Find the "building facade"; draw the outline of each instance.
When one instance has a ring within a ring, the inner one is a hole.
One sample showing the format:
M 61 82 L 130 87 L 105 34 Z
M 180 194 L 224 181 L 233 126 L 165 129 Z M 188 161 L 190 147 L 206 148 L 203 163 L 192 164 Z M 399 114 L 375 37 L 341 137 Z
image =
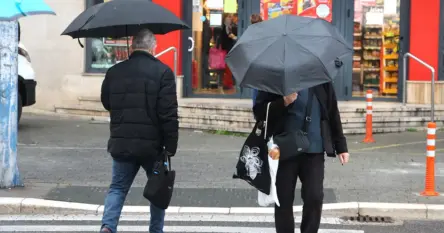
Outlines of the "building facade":
M 443 54 L 444 48 L 444 38 L 442 21 L 444 4 L 439 0 L 428 0 L 427 4 L 418 0 L 192 0 L 152 0 L 171 11 L 188 23 L 192 29 L 158 36 L 157 54 L 173 45 L 178 51 L 178 74 L 182 77 L 178 82 L 182 98 L 251 98 L 251 91 L 238 87 L 228 68 L 222 69 L 212 67 L 210 57 L 215 53 L 227 50 L 234 41 L 226 36 L 227 32 L 239 37 L 250 23 L 250 15 L 254 13 L 259 14 L 266 20 L 282 14 L 294 14 L 325 19 L 336 25 L 343 35 L 354 46 L 354 54 L 345 63 L 335 82 L 335 86 L 339 100 L 363 100 L 367 89 L 373 90 L 376 100 L 391 101 L 401 101 L 403 89 L 408 92 L 409 102 L 428 102 L 424 99 L 430 84 L 430 71 L 418 63 L 412 61 L 407 64 L 407 86 L 403 85 L 403 68 L 402 55 L 408 51 L 430 65 L 437 71 L 436 80 L 444 80 Z M 127 57 L 126 39 L 118 40 L 105 38 L 80 40 L 86 47 L 80 48 L 78 41 L 60 34 L 73 19 L 87 7 L 105 0 L 47 0 L 46 2 L 57 12 L 57 16 L 40 16 L 21 19 L 22 31 L 22 41 L 29 51 L 37 74 L 37 108 L 53 110 L 55 106 L 77 103 L 79 98 L 87 96 L 99 96 L 100 86 L 107 68 Z M 168 52 L 158 58 L 174 68 L 174 53 Z

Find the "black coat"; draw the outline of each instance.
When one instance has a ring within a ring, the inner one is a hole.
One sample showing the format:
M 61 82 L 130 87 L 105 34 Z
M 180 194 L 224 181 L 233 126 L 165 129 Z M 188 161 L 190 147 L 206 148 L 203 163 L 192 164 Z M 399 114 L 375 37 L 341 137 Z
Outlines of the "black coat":
M 220 48 L 228 52 L 230 51 L 236 42 L 235 40 L 229 37 L 229 35 L 230 33 L 227 33 L 225 24 L 223 24 L 222 27 L 219 38 L 220 42 Z M 234 33 L 232 34 L 237 35 L 237 26 L 233 25 L 231 29 L 231 33 Z
M 103 105 L 110 113 L 111 120 L 110 125 L 110 138 L 108 142 L 108 152 L 116 159 L 124 160 L 136 158 L 138 159 L 145 158 L 149 159 L 161 154 L 165 150 L 173 155 L 176 151 L 178 142 L 178 107 L 176 89 L 175 76 L 169 67 L 147 52 L 139 51 L 135 51 L 128 60 L 117 64 L 108 70 L 102 85 L 101 94 L 101 100 Z
M 325 120 L 330 130 L 331 138 L 323 138 L 324 144 L 331 148 L 325 148 L 326 151 L 332 151 L 336 153 L 327 153 L 328 156 L 333 157 L 341 153 L 348 152 L 346 139 L 343 133 L 342 125 L 340 115 L 337 104 L 337 101 L 334 89 L 331 83 L 328 83 L 314 87 L 313 90 L 321 105 L 321 120 Z M 276 135 L 285 131 L 285 119 L 288 113 L 287 107 L 285 107 L 283 97 L 275 94 L 259 91 L 256 99 L 256 103 L 253 108 L 254 114 L 257 121 L 265 121 L 266 118 L 267 104 L 271 102 L 269 111 L 268 128 L 269 135 Z

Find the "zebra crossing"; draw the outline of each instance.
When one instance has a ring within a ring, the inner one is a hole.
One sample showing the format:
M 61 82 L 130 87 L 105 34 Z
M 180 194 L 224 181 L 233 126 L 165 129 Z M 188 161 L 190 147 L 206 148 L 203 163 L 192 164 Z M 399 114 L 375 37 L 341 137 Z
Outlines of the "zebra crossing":
M 245 215 L 218 215 L 200 214 L 182 215 L 166 215 L 164 233 L 180 232 L 185 233 L 191 232 L 198 233 L 275 233 L 274 222 L 273 216 Z M 0 216 L 0 232 L 10 232 L 23 233 L 27 232 L 50 233 L 74 232 L 83 233 L 95 233 L 99 232 L 101 216 L 93 215 L 24 215 Z M 143 215 L 128 215 L 121 217 L 118 232 L 132 233 L 141 232 L 148 232 L 149 216 Z M 323 227 L 318 233 L 365 233 L 364 230 L 357 229 L 357 225 L 347 225 L 339 219 L 333 218 L 323 218 L 321 223 Z M 300 221 L 300 217 L 296 217 L 295 221 L 297 226 Z M 295 232 L 300 232 L 297 228 Z

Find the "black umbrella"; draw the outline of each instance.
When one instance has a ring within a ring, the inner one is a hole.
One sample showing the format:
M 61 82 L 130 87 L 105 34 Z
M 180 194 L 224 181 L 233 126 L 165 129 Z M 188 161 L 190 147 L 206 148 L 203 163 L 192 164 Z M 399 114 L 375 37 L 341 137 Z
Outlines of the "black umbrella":
M 303 89 L 331 81 L 337 74 L 342 63 L 344 57 L 352 54 L 353 50 L 334 26 L 325 20 L 291 15 L 286 15 L 249 26 L 228 54 L 226 58 L 227 64 L 240 85 L 246 87 L 282 95 L 287 95 Z
M 95 38 L 106 37 L 119 38 L 136 35 L 142 29 L 149 29 L 155 34 L 165 34 L 172 31 L 184 29 L 189 29 L 189 26 L 167 9 L 148 0 L 115 0 L 95 5 L 87 9 L 78 16 L 65 30 L 61 35 L 68 35 L 74 38 L 81 38 L 90 37 Z

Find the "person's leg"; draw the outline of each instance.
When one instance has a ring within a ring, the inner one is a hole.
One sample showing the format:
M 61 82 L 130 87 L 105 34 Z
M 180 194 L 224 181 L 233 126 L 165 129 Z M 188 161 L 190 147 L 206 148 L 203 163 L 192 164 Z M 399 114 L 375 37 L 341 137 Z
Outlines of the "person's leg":
M 107 196 L 105 200 L 104 211 L 102 221 L 102 229 L 105 228 L 109 229 L 113 233 L 117 233 L 117 227 L 126 196 L 132 184 L 137 173 L 140 168 L 140 165 L 134 162 L 125 162 L 113 161 L 112 174 L 112 180 Z
M 324 170 L 324 166 L 325 158 L 323 153 L 321 154 L 310 154 L 304 155 L 300 165 L 300 170 L 299 177 L 301 181 L 302 185 L 301 195 L 304 203 L 303 206 L 303 210 L 301 226 L 301 233 L 317 233 L 320 226 L 324 193 L 323 190 Z
M 164 223 L 165 214 L 165 210 L 161 209 L 157 207 L 151 203 L 150 206 L 150 223 L 149 232 L 152 233 L 163 233 Z M 142 166 L 146 173 L 148 179 L 152 174 L 153 166 L 156 161 L 154 160 L 148 160 L 146 161 L 141 161 Z
M 164 227 L 165 210 L 159 208 L 155 206 L 151 203 L 150 206 L 150 223 L 149 232 L 152 233 L 164 233 L 163 229 Z
M 298 162 L 293 160 L 290 161 L 280 162 L 277 174 L 276 181 L 276 185 L 277 193 L 280 204 L 280 206 L 275 205 L 275 225 L 277 233 L 294 233 L 295 227 L 293 211 L 293 205 L 295 193 L 295 189 L 297 180 L 298 168 Z

